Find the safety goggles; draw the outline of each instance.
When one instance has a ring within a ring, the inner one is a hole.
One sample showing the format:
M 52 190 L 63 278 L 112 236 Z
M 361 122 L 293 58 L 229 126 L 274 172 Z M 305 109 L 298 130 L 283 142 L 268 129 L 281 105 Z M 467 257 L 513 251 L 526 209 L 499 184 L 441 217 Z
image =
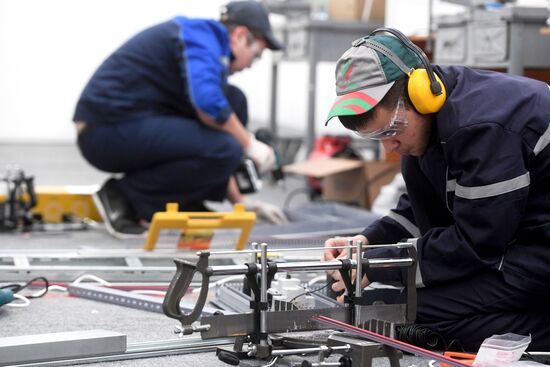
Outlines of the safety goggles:
M 400 134 L 405 130 L 408 125 L 408 122 L 406 116 L 406 111 L 403 99 L 402 97 L 399 97 L 396 108 L 390 121 L 385 127 L 370 132 L 366 131 L 357 130 L 353 131 L 359 136 L 366 139 L 377 140 L 382 140 L 392 138 Z

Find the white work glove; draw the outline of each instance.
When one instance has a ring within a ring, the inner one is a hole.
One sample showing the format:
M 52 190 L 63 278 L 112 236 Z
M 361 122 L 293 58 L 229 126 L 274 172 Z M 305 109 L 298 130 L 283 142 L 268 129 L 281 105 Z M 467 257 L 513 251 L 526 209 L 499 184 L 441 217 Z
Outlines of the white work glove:
M 257 140 L 256 139 L 253 134 L 250 134 L 250 141 L 245 151 L 245 155 L 252 159 L 255 162 L 260 173 L 263 173 L 272 170 L 276 167 L 276 159 L 274 151 L 270 146 L 264 143 Z
M 282 209 L 277 206 L 270 203 L 265 202 L 258 200 L 245 200 L 244 204 L 246 210 L 255 212 L 259 218 L 260 218 L 274 224 L 284 224 L 288 222 L 288 220 Z

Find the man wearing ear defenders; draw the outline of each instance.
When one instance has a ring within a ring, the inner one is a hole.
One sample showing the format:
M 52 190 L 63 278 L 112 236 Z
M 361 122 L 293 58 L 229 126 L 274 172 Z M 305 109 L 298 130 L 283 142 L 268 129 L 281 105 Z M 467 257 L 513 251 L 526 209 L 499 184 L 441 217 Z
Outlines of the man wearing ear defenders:
M 466 350 L 476 350 L 487 336 L 511 332 L 532 337 L 531 350 L 550 350 L 550 143 L 550 89 L 546 83 L 517 76 L 456 66 L 440 67 L 430 65 L 422 51 L 396 30 L 381 29 L 355 42 L 336 63 L 336 99 L 327 120 L 337 117 L 344 126 L 364 138 L 379 140 L 386 151 L 402 154 L 402 171 L 407 189 L 395 208 L 353 238 L 368 244 L 394 243 L 407 239 L 414 243 L 418 253 L 417 283 L 418 297 L 416 322 L 438 332 L 449 342 L 457 340 Z M 368 269 L 363 279 L 364 285 L 373 281 L 403 281 L 402 271 L 390 269 Z M 330 248 L 347 244 L 345 239 L 334 238 L 326 241 L 325 260 L 347 255 L 340 250 Z M 402 255 L 397 248 L 365 250 L 364 257 L 373 258 Z M 334 273 L 334 290 L 344 289 L 339 274 Z
M 129 40 L 116 51 L 100 66 L 86 86 L 77 104 L 74 119 L 78 133 L 78 145 L 84 157 L 95 167 L 104 171 L 124 174 L 121 178 L 108 180 L 94 198 L 110 232 L 114 234 L 142 234 L 145 230 L 138 220 L 149 221 L 155 212 L 164 210 L 167 202 L 177 202 L 182 211 L 205 211 L 204 200 L 222 201 L 227 197 L 233 204 L 244 200 L 232 176 L 245 154 L 253 160 L 261 172 L 275 168 L 274 150 L 247 132 L 246 125 L 248 117 L 246 97 L 240 89 L 228 84 L 228 76 L 251 66 L 266 48 L 277 50 L 283 47 L 272 33 L 267 10 L 258 1 L 233 1 L 222 8 L 220 20 L 196 19 L 179 16 L 143 31 Z M 277 211 L 273 205 L 256 201 L 251 207 L 261 213 Z

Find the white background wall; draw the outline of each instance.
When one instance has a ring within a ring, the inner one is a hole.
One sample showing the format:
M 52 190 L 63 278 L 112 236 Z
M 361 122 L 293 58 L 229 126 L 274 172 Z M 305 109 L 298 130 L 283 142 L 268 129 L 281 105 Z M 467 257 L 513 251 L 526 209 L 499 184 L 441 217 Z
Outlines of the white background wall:
M 168 19 L 177 14 L 200 17 L 217 18 L 219 6 L 227 1 L 213 0 L 204 1 L 188 0 L 0 0 L 0 142 L 69 142 L 74 140 L 73 126 L 71 122 L 74 106 L 83 87 L 93 72 L 108 55 L 129 37 L 146 27 Z M 307 117 L 307 64 L 303 62 L 283 62 L 280 67 L 278 113 L 281 130 L 304 131 Z M 266 52 L 263 58 L 250 69 L 232 77 L 231 82 L 243 88 L 249 97 L 251 120 L 257 125 L 267 125 L 269 120 L 270 72 L 271 54 Z M 399 28 L 408 34 L 426 34 L 428 19 L 428 0 L 386 0 L 387 25 Z M 318 133 L 342 133 L 342 129 L 337 124 L 325 129 L 322 121 L 328 110 L 334 95 L 334 63 L 320 63 L 318 67 L 316 109 Z M 436 2 L 435 12 L 456 11 L 457 6 Z

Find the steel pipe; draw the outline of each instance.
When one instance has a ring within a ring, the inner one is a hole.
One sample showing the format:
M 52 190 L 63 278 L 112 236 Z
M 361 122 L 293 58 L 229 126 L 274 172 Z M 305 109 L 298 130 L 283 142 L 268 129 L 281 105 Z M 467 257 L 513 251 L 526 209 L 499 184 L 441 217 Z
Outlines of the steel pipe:
M 330 261 L 305 261 L 282 263 L 276 263 L 278 273 L 279 272 L 289 272 L 293 271 L 300 272 L 316 270 L 339 270 L 344 266 L 340 260 L 332 260 Z M 366 259 L 362 259 L 362 266 L 373 268 L 394 267 L 408 267 L 415 263 L 412 258 L 405 257 L 407 258 L 388 258 Z M 247 265 L 221 265 L 219 266 L 210 266 L 205 269 L 208 276 L 225 275 L 233 275 L 246 274 L 250 271 Z M 354 259 L 350 261 L 352 270 L 357 268 L 357 260 Z M 262 264 L 257 264 L 257 268 L 260 273 L 262 270 Z M 266 267 L 270 267 L 268 263 Z
M 289 248 L 271 248 L 270 251 L 273 252 L 288 252 L 301 251 L 320 250 L 324 250 L 328 248 L 324 246 L 318 246 L 316 247 L 311 247 Z M 208 252 L 212 255 L 244 254 L 255 253 L 261 252 L 261 250 L 253 247 L 251 250 L 228 250 L 216 251 Z M 407 242 L 401 242 L 403 243 L 389 244 L 366 245 L 365 250 L 377 248 L 387 248 L 391 247 L 398 248 L 405 248 L 415 246 L 411 243 Z M 348 245 L 343 246 L 338 246 L 330 247 L 330 249 L 347 249 Z M 197 254 L 199 257 L 202 252 L 197 252 Z

